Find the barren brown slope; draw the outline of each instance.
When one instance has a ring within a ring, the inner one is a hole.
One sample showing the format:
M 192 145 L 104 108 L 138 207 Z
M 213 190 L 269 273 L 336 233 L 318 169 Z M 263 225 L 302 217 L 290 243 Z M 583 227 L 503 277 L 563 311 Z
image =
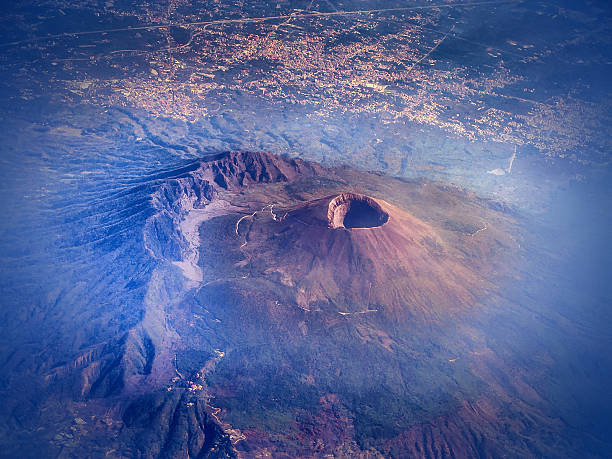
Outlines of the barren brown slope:
M 331 169 L 271 154 L 234 152 L 204 161 L 192 175 L 195 183 L 205 183 L 206 196 L 198 202 L 187 181 L 176 195 L 184 205 L 195 199 L 194 212 L 201 217 L 198 264 L 203 273 L 194 301 L 186 300 L 166 307 L 166 324 L 177 338 L 166 352 L 156 352 L 158 361 L 174 355 L 167 365 L 179 373 L 178 381 L 168 382 L 169 392 L 186 389 L 202 403 L 243 457 L 319 457 L 331 454 L 340 457 L 546 457 L 575 456 L 583 447 L 547 397 L 546 380 L 553 362 L 560 362 L 554 346 L 534 346 L 527 356 L 520 348 L 522 342 L 539 339 L 539 331 L 561 317 L 536 315 L 537 305 L 528 293 L 513 301 L 507 286 L 520 279 L 521 227 L 508 208 L 455 187 L 423 181 L 404 181 L 345 168 Z
M 539 418 L 553 438 L 558 425 L 542 408 L 541 401 L 526 384 L 506 374 L 504 357 L 489 348 L 482 319 L 499 299 L 498 293 L 504 277 L 515 275 L 512 262 L 518 249 L 512 217 L 503 207 L 453 187 L 417 181 L 405 182 L 349 169 L 327 169 L 305 164 L 303 174 L 273 182 L 234 184 L 218 189 L 214 199 L 226 202 L 230 213 L 207 220 L 201 227 L 200 263 L 206 276 L 195 305 L 187 311 L 175 311 L 172 320 L 184 341 L 178 354 L 192 355 L 197 348 L 223 354 L 198 366 L 197 374 L 215 398 L 211 402 L 244 458 L 268 452 L 278 457 L 311 457 L 320 454 L 366 457 L 370 454 L 404 458 L 406 454 L 426 457 L 494 455 L 504 451 L 527 456 L 553 450 L 542 440 L 528 443 L 511 440 L 528 434 L 530 419 Z M 265 156 L 261 160 L 282 170 L 290 159 Z M 218 161 L 234 162 L 233 156 Z
M 397 321 L 435 319 L 440 316 L 451 315 L 471 309 L 487 283 L 481 271 L 440 236 L 434 228 L 406 211 L 383 200 L 352 193 L 346 193 L 319 199 L 242 224 L 239 229 L 246 242 L 242 248 L 245 255 L 244 264 L 265 265 L 267 270 L 282 273 L 284 283 L 296 288 L 298 305 L 305 310 L 321 308 L 324 302 L 340 313 L 363 313 L 376 310 Z M 353 211 L 345 209 L 352 205 Z

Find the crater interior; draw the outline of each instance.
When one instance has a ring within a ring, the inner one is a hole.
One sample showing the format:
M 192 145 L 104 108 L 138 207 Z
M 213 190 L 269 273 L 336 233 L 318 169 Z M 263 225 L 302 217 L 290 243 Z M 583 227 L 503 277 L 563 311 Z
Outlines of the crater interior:
M 330 201 L 328 209 L 328 220 L 330 228 L 344 228 L 348 229 L 359 228 L 370 228 L 382 226 L 388 221 L 389 216 L 375 200 L 367 196 L 353 193 L 343 193 Z

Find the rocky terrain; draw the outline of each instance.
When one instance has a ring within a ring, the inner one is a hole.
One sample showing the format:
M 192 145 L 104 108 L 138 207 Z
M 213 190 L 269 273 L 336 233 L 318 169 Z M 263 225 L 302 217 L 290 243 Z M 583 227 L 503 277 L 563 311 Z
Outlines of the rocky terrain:
M 106 246 L 118 264 L 133 265 L 139 272 L 120 288 L 133 299 L 78 310 L 79 287 L 59 293 L 43 324 L 30 318 L 28 328 L 42 337 L 45 356 L 28 361 L 22 351 L 4 352 L 2 390 L 16 394 L 0 413 L 7 421 L 1 435 L 5 456 L 116 457 L 307 457 L 330 455 L 337 457 L 537 457 L 596 456 L 603 440 L 583 441 L 578 420 L 565 416 L 546 380 L 564 355 L 563 334 L 556 331 L 567 320 L 560 314 L 539 308 L 525 276 L 528 235 L 518 214 L 499 203 L 452 186 L 421 180 L 406 181 L 344 167 L 334 168 L 265 153 L 231 152 L 213 156 L 153 175 L 149 185 L 130 188 L 142 215 L 133 223 L 133 236 Z M 527 338 L 540 340 L 527 350 L 516 345 Z M 14 339 L 27 346 L 15 328 Z

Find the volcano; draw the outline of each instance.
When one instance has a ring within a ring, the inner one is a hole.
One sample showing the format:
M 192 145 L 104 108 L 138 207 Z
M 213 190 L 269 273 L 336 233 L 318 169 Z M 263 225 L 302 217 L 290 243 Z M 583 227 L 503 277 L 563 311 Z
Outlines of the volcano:
M 247 457 L 270 454 L 281 457 L 310 457 L 314 454 L 412 456 L 437 457 L 439 450 L 457 456 L 496 455 L 508 450 L 523 454 L 529 447 L 514 447 L 505 430 L 523 431 L 525 424 L 505 421 L 517 415 L 506 403 L 516 389 L 510 381 L 492 384 L 490 369 L 504 366 L 479 338 L 474 314 L 486 314 L 489 304 L 498 300 L 497 289 L 502 279 L 512 275 L 511 262 L 518 245 L 513 235 L 515 223 L 503 207 L 454 187 L 429 182 L 396 180 L 347 168 L 328 169 L 309 163 L 271 155 L 237 152 L 203 163 L 197 174 L 216 184 L 213 200 L 217 210 L 199 226 L 198 264 L 204 274 L 194 304 L 169 316 L 183 344 L 177 344 L 177 356 L 194 356 L 194 348 L 209 356 L 222 351 L 222 356 L 187 367 L 202 383 L 223 426 L 233 440 L 238 453 Z M 469 439 L 489 437 L 486 444 Z M 483 397 L 486 387 L 497 388 Z M 529 415 L 540 416 L 538 408 Z
M 139 199 L 149 188 L 136 187 L 138 207 L 149 202 L 140 237 L 122 259 L 128 264 L 141 243 L 145 263 L 139 282 L 129 282 L 124 288 L 138 293 L 130 305 L 106 306 L 103 317 L 86 316 L 60 333 L 71 331 L 64 350 L 37 371 L 22 372 L 23 385 L 35 387 L 40 401 L 35 416 L 19 415 L 18 427 L 37 417 L 58 430 L 28 447 L 47 456 L 72 439 L 64 433 L 77 431 L 80 438 L 72 457 L 89 457 L 102 440 L 114 448 L 100 453 L 126 457 L 457 457 L 555 457 L 555 451 L 577 451 L 582 447 L 544 397 L 541 380 L 553 358 L 541 351 L 527 366 L 516 344 L 520 330 L 543 328 L 546 318 L 536 315 L 537 305 L 524 298 L 528 310 L 507 299 L 503 287 L 521 278 L 520 225 L 511 211 L 499 203 L 449 185 L 421 180 L 400 180 L 347 167 L 329 168 L 310 162 L 265 153 L 231 152 L 208 157 L 154 177 L 157 188 L 149 198 Z M 72 302 L 54 308 L 57 323 L 72 324 L 76 321 Z M 23 435 L 30 440 L 37 427 L 30 425 Z M 12 408 L 14 413 L 29 413 L 26 408 Z

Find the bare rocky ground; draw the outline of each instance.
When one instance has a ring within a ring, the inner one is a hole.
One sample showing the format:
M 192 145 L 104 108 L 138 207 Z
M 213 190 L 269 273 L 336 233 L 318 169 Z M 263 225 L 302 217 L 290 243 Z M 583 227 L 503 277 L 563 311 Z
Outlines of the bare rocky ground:
M 575 394 L 561 376 L 573 370 L 578 352 L 588 353 L 603 339 L 585 318 L 578 323 L 561 301 L 556 309 L 543 301 L 541 283 L 550 282 L 551 253 L 534 246 L 532 230 L 517 211 L 454 186 L 422 180 L 402 180 L 347 168 L 327 168 L 314 163 L 262 153 L 231 152 L 153 174 L 145 185 L 131 184 L 98 213 L 123 217 L 121 229 L 109 238 L 87 231 L 81 244 L 101 244 L 107 255 L 97 262 L 106 267 L 108 278 L 53 291 L 52 305 L 21 316 L 27 328 L 19 328 L 19 316 L 13 314 L 11 334 L 20 347 L 4 345 L 2 391 L 12 394 L 1 410 L 5 423 L 1 433 L 4 456 L 115 457 L 306 457 L 332 455 L 339 457 L 493 457 L 599 457 L 608 444 L 587 421 L 589 399 L 601 389 L 597 381 L 606 364 L 595 368 L 584 358 L 584 373 L 571 379 Z M 40 334 L 28 341 L 23 332 Z M 116 297 L 107 286 L 119 285 Z M 133 202 L 124 211 L 117 203 Z

